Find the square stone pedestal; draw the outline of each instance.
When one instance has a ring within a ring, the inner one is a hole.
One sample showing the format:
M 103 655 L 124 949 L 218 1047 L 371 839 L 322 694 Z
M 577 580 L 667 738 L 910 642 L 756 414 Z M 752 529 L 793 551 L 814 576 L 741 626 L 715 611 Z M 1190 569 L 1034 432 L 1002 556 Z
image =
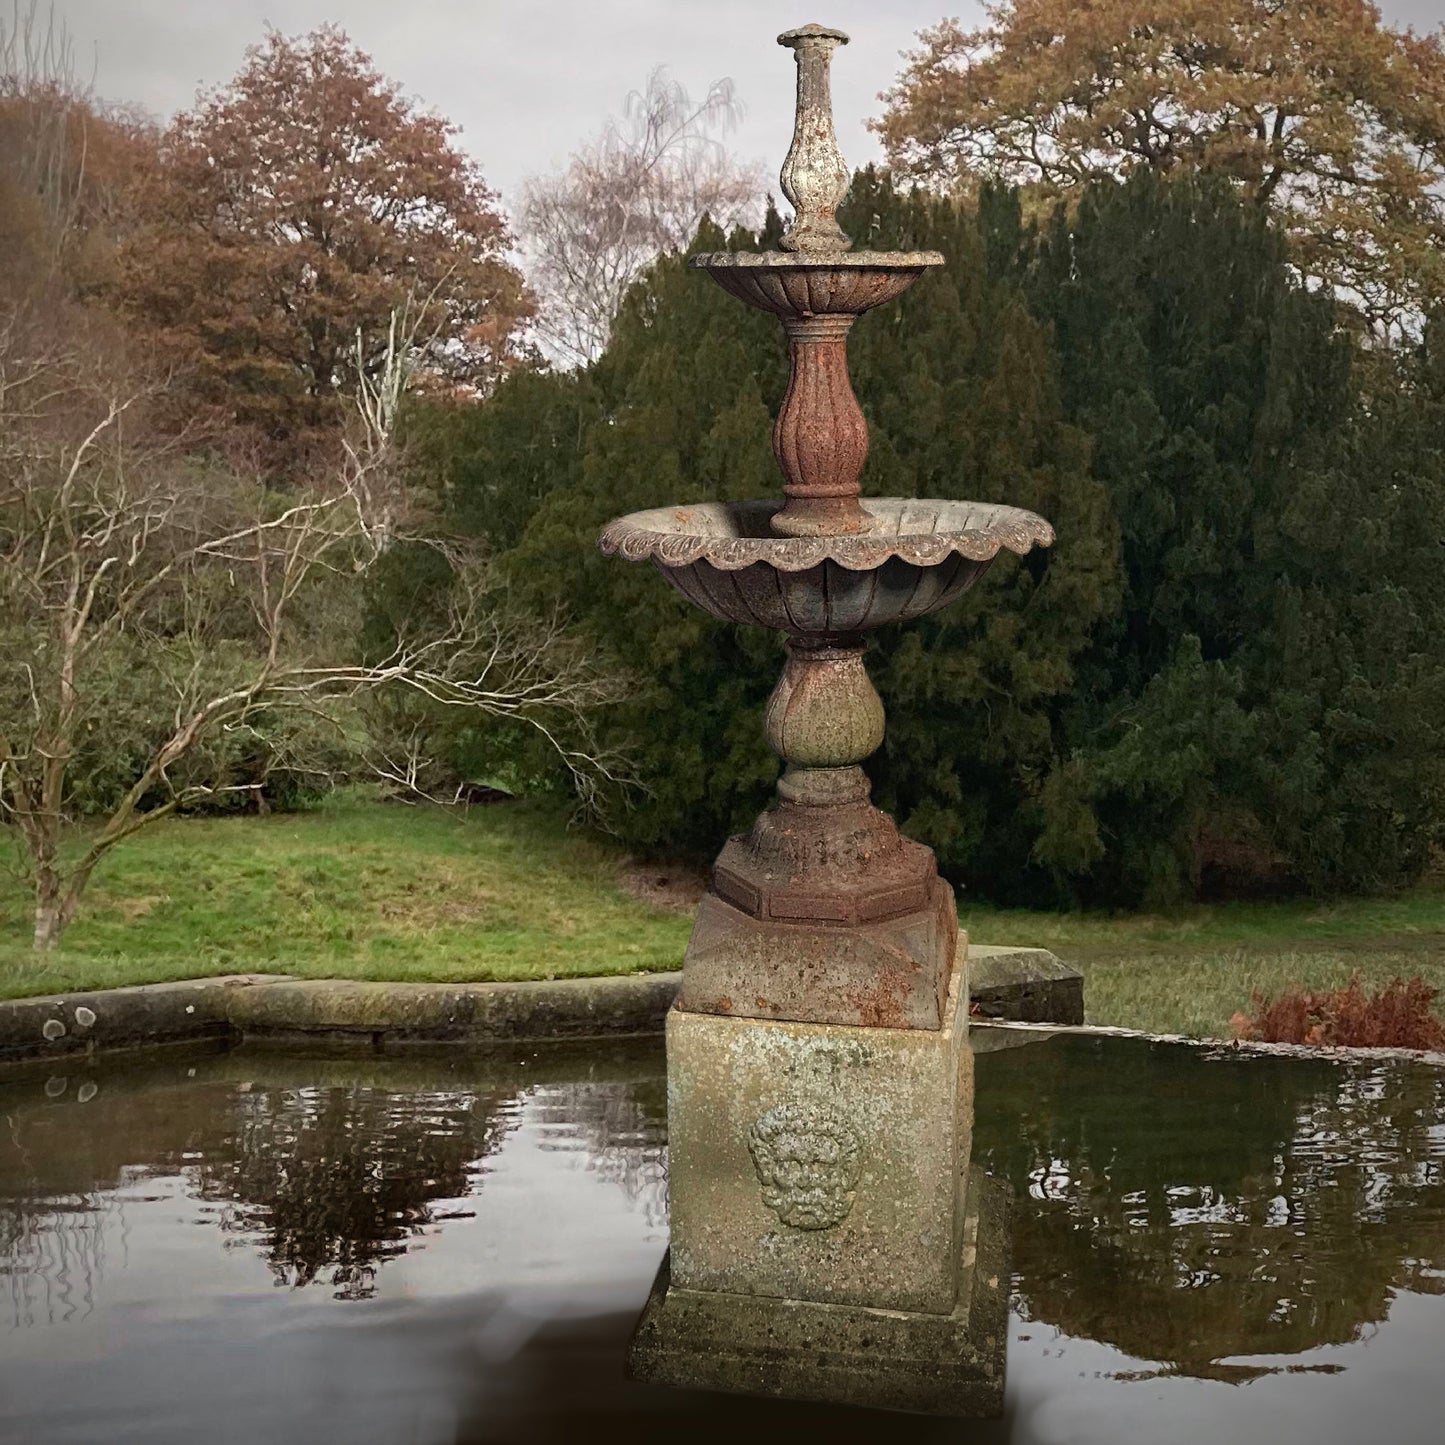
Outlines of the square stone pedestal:
M 956 1417 L 997 1418 L 1003 1414 L 1009 1282 L 1008 1187 L 973 1170 L 970 1175 L 964 1233 L 958 1261 L 960 1290 L 955 1310 L 943 1315 L 684 1289 L 671 1282 L 669 1257 L 665 1257 L 631 1344 L 627 1369 L 634 1379 L 664 1385 Z
M 967 1039 L 964 968 L 955 968 L 940 1029 L 883 1028 L 728 1017 L 673 1009 L 666 1021 L 672 1281 L 679 1288 L 945 1314 L 955 1309 L 966 1170 L 971 1139 L 974 1064 Z
M 958 961 L 940 1029 L 883 1028 L 725 1017 L 673 1008 L 667 1026 L 671 1246 L 634 1339 L 630 1367 L 636 1378 L 681 1385 L 944 1414 L 987 1415 L 1001 1408 L 1007 1309 L 1006 1231 L 997 1187 L 969 1171 L 974 1063 L 967 1040 L 965 967 Z

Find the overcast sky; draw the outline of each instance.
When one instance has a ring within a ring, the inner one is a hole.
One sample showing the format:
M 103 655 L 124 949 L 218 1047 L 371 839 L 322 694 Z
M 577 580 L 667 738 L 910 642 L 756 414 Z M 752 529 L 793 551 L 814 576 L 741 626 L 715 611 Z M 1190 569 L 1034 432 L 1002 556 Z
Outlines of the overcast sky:
M 731 77 L 747 114 L 728 142 L 743 157 L 760 159 L 774 176 L 790 141 L 793 97 L 793 57 L 774 43 L 778 32 L 815 20 L 846 30 L 853 43 L 836 54 L 833 69 L 837 130 L 846 159 L 855 167 L 879 155 L 862 122 L 880 109 L 876 94 L 891 83 L 917 31 L 949 13 L 974 22 L 983 8 L 976 0 L 821 0 L 806 7 L 797 0 L 349 0 L 56 0 L 55 10 L 74 38 L 78 72 L 95 74 L 96 90 L 108 100 L 133 102 L 162 117 L 190 104 L 197 89 L 227 80 L 241 65 L 245 48 L 263 35 L 267 24 L 294 35 L 329 20 L 340 24 L 405 91 L 462 127 L 461 145 L 478 160 L 489 183 L 510 200 L 523 177 L 561 165 L 579 140 L 591 135 L 656 65 L 664 65 L 699 99 L 714 79 Z M 1389 21 L 1427 28 L 1445 20 L 1445 0 L 1385 0 L 1380 7 Z

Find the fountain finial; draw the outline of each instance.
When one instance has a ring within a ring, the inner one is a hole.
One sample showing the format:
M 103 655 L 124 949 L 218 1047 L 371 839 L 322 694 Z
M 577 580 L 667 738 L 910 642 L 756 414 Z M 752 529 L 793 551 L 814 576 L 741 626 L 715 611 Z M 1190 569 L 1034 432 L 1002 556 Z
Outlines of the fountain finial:
M 791 146 L 780 173 L 781 190 L 794 207 L 795 217 L 778 244 L 784 251 L 834 255 L 849 250 L 852 242 L 839 226 L 834 213 L 849 183 L 849 172 L 837 144 L 832 113 L 829 75 L 833 49 L 850 39 L 844 32 L 814 23 L 778 35 L 778 44 L 794 49 L 797 68 L 797 89 L 795 125 Z

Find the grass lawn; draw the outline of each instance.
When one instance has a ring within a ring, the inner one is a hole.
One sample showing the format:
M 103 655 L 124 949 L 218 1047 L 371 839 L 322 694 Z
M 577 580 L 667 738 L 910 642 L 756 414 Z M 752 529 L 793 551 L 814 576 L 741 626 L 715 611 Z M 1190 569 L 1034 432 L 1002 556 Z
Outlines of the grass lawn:
M 344 796 L 313 812 L 257 818 L 174 819 L 125 842 L 100 868 L 59 953 L 40 964 L 29 950 L 29 901 L 18 877 L 0 872 L 0 998 L 232 972 L 272 971 L 307 977 L 439 980 L 514 979 L 663 970 L 678 967 L 689 929 L 688 914 L 653 907 L 623 888 L 623 859 L 604 842 L 562 829 L 554 817 L 517 803 L 454 812 L 383 804 Z M 1368 984 L 1418 973 L 1445 992 L 1445 891 L 1432 888 L 1389 899 L 1198 906 L 1160 915 L 1047 914 L 964 905 L 961 920 L 976 942 L 1045 946 L 1084 969 L 1089 1020 L 1157 1031 L 1224 1036 L 1233 1011 L 1248 1007 L 1252 989 L 1342 984 L 1356 968 Z
M 553 817 L 513 804 L 454 812 L 343 797 L 315 811 L 265 817 L 169 819 L 121 844 L 99 868 L 56 957 L 39 964 L 28 948 L 29 903 L 19 879 L 0 873 L 0 998 L 232 972 L 283 972 L 299 976 L 397 980 L 525 979 L 677 968 L 690 926 L 685 916 L 648 909 L 621 889 L 617 857 L 599 842 L 563 829 Z

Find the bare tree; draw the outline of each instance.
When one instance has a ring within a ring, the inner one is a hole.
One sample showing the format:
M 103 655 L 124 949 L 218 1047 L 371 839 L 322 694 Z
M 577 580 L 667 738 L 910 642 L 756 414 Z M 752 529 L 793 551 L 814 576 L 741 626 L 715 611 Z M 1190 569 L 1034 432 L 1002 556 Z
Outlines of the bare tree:
M 703 100 L 695 105 L 685 89 L 660 67 L 650 74 L 645 90 L 628 95 L 622 119 L 610 119 L 599 138 L 580 149 L 561 173 L 531 179 L 523 186 L 518 227 L 531 280 L 542 301 L 536 329 L 544 351 L 561 365 L 585 364 L 601 354 L 625 291 L 639 272 L 660 253 L 686 248 L 705 214 L 724 227 L 758 221 L 765 185 L 760 165 L 739 163 L 718 138 L 734 127 L 742 112 L 730 80 L 714 81 Z
M 60 238 L 72 233 L 84 178 L 84 123 L 90 108 L 89 91 L 75 80 L 72 42 L 63 22 L 58 23 L 52 6 L 42 15 L 38 0 L 23 8 L 19 0 L 12 0 L 10 18 L 0 17 L 0 133 L 18 179 L 45 210 L 49 236 Z
M 589 744 L 591 715 L 618 691 L 560 626 L 513 613 L 481 556 L 446 548 L 452 582 L 441 614 L 401 620 L 383 646 L 360 659 L 360 578 L 409 531 L 391 443 L 403 367 L 412 348 L 396 337 L 380 379 L 365 385 L 339 465 L 315 484 L 279 495 L 243 475 L 148 441 L 146 411 L 158 387 L 128 368 L 106 333 L 56 311 L 19 307 L 0 318 L 0 821 L 14 829 L 34 890 L 34 946 L 52 948 L 75 913 L 91 875 L 113 846 L 187 802 L 226 786 L 195 766 L 208 738 L 284 712 L 336 721 L 361 695 L 399 688 L 440 709 L 462 708 L 531 725 L 556 746 L 585 794 L 612 768 Z M 134 775 L 94 829 L 68 830 L 76 763 L 119 678 L 141 672 L 149 698 Z

